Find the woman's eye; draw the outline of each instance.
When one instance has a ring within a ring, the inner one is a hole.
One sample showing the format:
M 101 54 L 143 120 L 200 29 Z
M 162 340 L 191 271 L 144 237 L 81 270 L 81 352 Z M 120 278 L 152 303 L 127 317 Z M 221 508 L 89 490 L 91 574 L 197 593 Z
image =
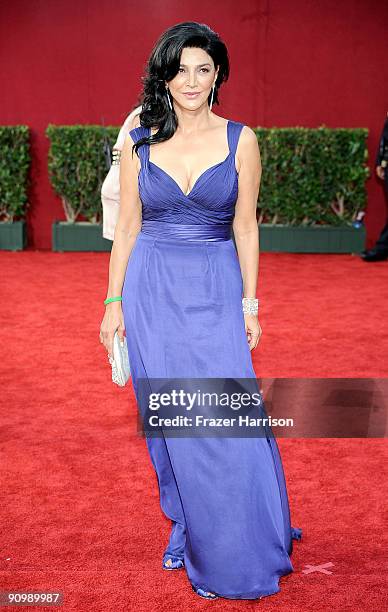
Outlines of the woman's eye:
M 206 72 L 204 73 L 208 73 L 210 70 L 207 68 L 202 68 L 199 70 Z M 186 70 L 183 68 L 179 68 L 178 72 L 183 72 Z

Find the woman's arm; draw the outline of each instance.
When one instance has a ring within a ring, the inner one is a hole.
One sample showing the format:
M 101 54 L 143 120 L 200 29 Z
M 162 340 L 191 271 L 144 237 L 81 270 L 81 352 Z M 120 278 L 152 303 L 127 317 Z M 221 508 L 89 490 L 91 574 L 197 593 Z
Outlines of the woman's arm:
M 132 150 L 133 140 L 128 133 L 125 138 L 120 161 L 120 210 L 118 220 L 115 228 L 114 239 L 111 252 L 109 268 L 109 281 L 107 294 L 106 298 L 121 295 L 127 263 L 134 243 L 141 228 L 141 215 L 142 211 L 138 188 L 138 158 L 135 153 L 132 159 Z
M 106 297 L 113 297 L 121 295 L 128 260 L 138 234 L 141 228 L 142 208 L 138 188 L 138 174 L 139 160 L 135 152 L 132 159 L 132 149 L 133 141 L 130 135 L 126 134 L 121 154 L 120 169 L 120 204 L 119 215 L 115 230 L 109 265 L 109 279 Z M 114 332 L 118 329 L 119 338 L 123 338 L 124 332 L 124 325 L 121 302 L 117 301 L 106 305 L 105 312 L 100 331 L 100 340 L 111 355 Z
M 244 126 L 241 133 L 236 153 L 237 161 L 239 165 L 239 179 L 238 196 L 233 224 L 233 229 L 243 281 L 243 297 L 252 298 L 256 297 L 258 275 L 259 269 L 259 232 L 256 218 L 257 202 L 259 193 L 262 171 L 260 152 L 256 134 L 250 127 Z M 261 334 L 261 329 L 256 315 L 245 314 L 245 319 L 249 345 L 251 350 L 256 347 Z

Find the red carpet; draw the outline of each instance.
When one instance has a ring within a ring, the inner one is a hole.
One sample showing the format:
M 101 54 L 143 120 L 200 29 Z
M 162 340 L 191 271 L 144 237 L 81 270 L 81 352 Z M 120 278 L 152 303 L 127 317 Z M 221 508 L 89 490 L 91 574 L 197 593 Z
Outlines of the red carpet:
M 20 253 L 1 252 L 2 272 L 1 346 L 2 392 L 1 429 L 2 475 L 0 591 L 55 590 L 65 594 L 64 612 L 184 611 L 197 609 L 311 611 L 383 610 L 386 585 L 386 520 L 387 444 L 382 439 L 279 439 L 286 474 L 294 526 L 303 527 L 304 539 L 294 544 L 293 564 L 296 572 L 280 580 L 281 592 L 260 601 L 203 600 L 193 593 L 184 572 L 163 572 L 160 561 L 169 533 L 169 522 L 160 511 L 156 478 L 143 440 L 136 435 L 136 413 L 132 388 L 119 389 L 110 382 L 110 367 L 98 337 L 106 289 L 109 254 L 80 253 L 66 254 L 27 251 Z M 260 257 L 259 291 L 263 336 L 253 356 L 258 377 L 387 377 L 388 330 L 387 319 L 388 287 L 388 261 L 369 265 L 350 255 L 299 255 L 263 253 Z M 329 564 L 330 573 L 302 573 L 307 565 Z M 13 610 L 44 610 L 50 607 L 19 607 Z

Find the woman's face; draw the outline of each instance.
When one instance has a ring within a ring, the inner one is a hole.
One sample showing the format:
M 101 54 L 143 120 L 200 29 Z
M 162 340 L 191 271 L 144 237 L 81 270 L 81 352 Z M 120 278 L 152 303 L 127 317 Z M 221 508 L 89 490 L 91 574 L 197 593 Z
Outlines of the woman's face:
M 218 73 L 218 69 L 216 70 L 212 59 L 203 49 L 194 47 L 192 48 L 185 48 L 182 50 L 179 70 L 177 74 L 168 84 L 169 91 L 175 102 L 181 106 L 188 109 L 196 109 L 206 103 Z M 186 95 L 190 93 L 197 95 Z

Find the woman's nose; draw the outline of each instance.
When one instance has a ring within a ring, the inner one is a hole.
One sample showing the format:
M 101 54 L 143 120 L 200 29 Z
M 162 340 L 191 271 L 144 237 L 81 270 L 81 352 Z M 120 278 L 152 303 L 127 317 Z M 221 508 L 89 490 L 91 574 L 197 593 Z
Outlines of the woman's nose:
M 191 87 L 195 87 L 196 85 L 196 73 L 194 72 L 190 73 L 189 74 L 188 81 L 188 85 Z

